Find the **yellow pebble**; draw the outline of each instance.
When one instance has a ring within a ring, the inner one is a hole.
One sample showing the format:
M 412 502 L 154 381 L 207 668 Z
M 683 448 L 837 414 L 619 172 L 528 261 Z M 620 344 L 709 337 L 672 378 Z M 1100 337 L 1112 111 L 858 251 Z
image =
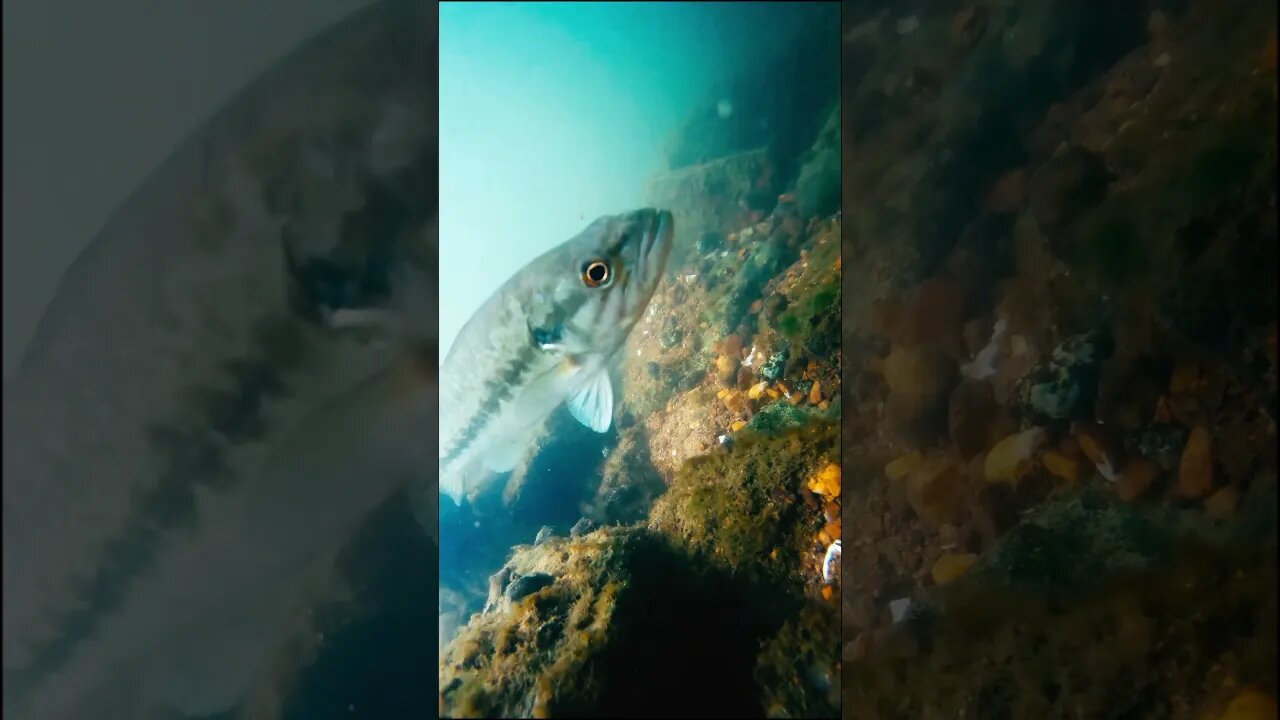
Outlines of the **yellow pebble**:
M 1042 459 L 1045 468 L 1053 475 L 1069 483 L 1077 482 L 1079 475 L 1079 464 L 1073 460 L 1056 451 L 1051 450 L 1044 455 Z
M 989 452 L 984 461 L 984 473 L 988 481 L 997 482 L 1017 482 L 1024 475 L 1031 464 L 1031 459 L 1034 452 L 1045 440 L 1045 431 L 1039 428 L 1035 428 L 1006 437 L 996 444 Z
M 1230 702 L 1222 713 L 1217 716 L 1217 720 L 1277 720 L 1277 705 L 1275 699 L 1268 693 L 1260 689 L 1249 687 L 1241 690 Z
M 751 399 L 758 399 L 768 386 L 768 381 L 763 381 L 749 388 L 747 395 Z
M 919 452 L 913 451 L 897 458 L 886 465 L 884 471 L 886 478 L 892 481 L 896 481 L 907 476 L 918 467 L 922 463 L 923 457 Z
M 976 554 L 967 553 L 965 554 L 946 554 L 942 556 L 934 563 L 931 572 L 935 584 L 944 585 L 963 575 L 976 562 L 977 558 Z
M 736 432 L 740 430 L 747 425 L 747 422 L 740 420 L 733 422 L 730 428 L 732 432 Z
M 731 358 L 725 355 L 720 355 L 716 361 L 716 368 L 722 375 L 726 375 L 734 371 L 737 366 L 737 362 Z
M 841 471 L 840 466 L 834 463 L 830 463 L 817 472 L 808 482 L 809 489 L 815 493 L 827 497 L 839 498 L 841 491 Z

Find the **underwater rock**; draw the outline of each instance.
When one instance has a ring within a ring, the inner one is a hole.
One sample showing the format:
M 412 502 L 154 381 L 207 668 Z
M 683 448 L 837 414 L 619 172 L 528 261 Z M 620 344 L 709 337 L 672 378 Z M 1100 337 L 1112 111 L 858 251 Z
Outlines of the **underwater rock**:
M 1034 454 L 1046 440 L 1046 432 L 1040 428 L 1033 428 L 1007 437 L 999 442 L 989 451 L 984 462 L 984 473 L 987 481 L 1016 483 L 1032 467 Z
M 665 350 L 669 350 L 679 345 L 683 338 L 683 331 L 679 325 L 674 322 L 669 322 L 663 329 L 659 336 L 659 342 L 661 347 Z
M 966 318 L 967 302 L 964 291 L 958 284 L 946 278 L 933 277 L 923 281 L 913 289 L 907 302 L 901 306 L 895 327 L 891 330 L 891 339 L 896 343 L 908 347 L 935 350 L 959 360 L 964 354 L 963 330 Z
M 961 468 L 956 459 L 948 455 L 936 455 L 926 459 L 905 478 L 907 500 L 921 520 L 931 527 L 937 528 L 950 523 L 959 512 L 965 489 L 965 479 Z
M 947 553 L 937 559 L 930 570 L 930 575 L 936 585 L 945 585 L 962 576 L 976 561 L 978 556 L 971 553 Z
M 665 483 L 650 455 L 655 446 L 651 444 L 650 428 L 646 425 L 637 425 L 620 431 L 616 445 L 605 461 L 600 480 L 590 505 L 590 519 L 582 518 L 578 522 L 609 524 L 634 522 L 646 516 L 653 500 L 665 490 Z
M 837 102 L 832 108 L 800 168 L 795 184 L 795 200 L 800 217 L 806 217 L 829 214 L 839 209 L 841 177 L 840 152 L 840 108 Z
M 911 598 L 905 597 L 892 600 L 889 604 L 889 609 L 892 623 L 896 625 L 904 621 L 908 617 L 913 605 Z
M 584 517 L 580 519 L 574 524 L 570 530 L 570 538 L 578 538 L 590 532 L 594 529 L 594 523 L 589 519 Z
M 531 573 L 533 574 L 519 576 L 507 585 L 503 593 L 503 597 L 515 603 L 555 583 L 556 578 L 552 575 L 545 573 Z
M 884 469 L 884 474 L 887 479 L 891 481 L 897 481 L 907 476 L 920 466 L 923 461 L 922 455 L 917 451 L 912 451 L 897 458 L 887 464 Z
M 754 584 L 727 572 L 713 557 L 689 553 L 665 535 L 643 528 L 604 528 L 557 545 L 517 547 L 508 564 L 522 578 L 542 578 L 540 591 L 527 595 L 507 613 L 475 615 L 446 650 L 440 669 L 440 714 L 450 717 L 665 716 L 673 715 L 759 717 L 761 692 L 787 692 L 791 674 L 776 679 L 756 673 L 761 664 L 772 667 L 778 657 L 827 658 L 834 668 L 839 641 L 837 609 L 822 610 L 820 626 L 835 628 L 818 636 L 786 634 L 780 647 L 773 641 L 789 620 L 810 624 L 798 593 L 783 586 Z
M 1072 146 L 1064 152 L 1057 155 L 1035 173 L 1030 182 L 1030 207 L 1042 230 L 1053 231 L 1104 200 L 1112 177 L 1103 159 L 1082 147 Z
M 1131 435 L 1126 441 L 1127 449 L 1155 462 L 1163 471 L 1172 471 L 1177 467 L 1188 431 L 1182 426 L 1170 423 L 1159 423 L 1150 425 Z
M 839 464 L 829 463 L 820 469 L 808 480 L 807 487 L 814 493 L 827 498 L 839 498 L 841 493 L 841 470 Z
M 1179 465 L 1177 487 L 1179 495 L 1186 498 L 1199 499 L 1213 491 L 1213 471 L 1211 447 L 1212 439 L 1208 429 L 1203 426 L 1193 428 L 1185 445 Z
M 648 527 L 668 534 L 696 553 L 712 554 L 732 571 L 795 579 L 805 557 L 811 558 L 809 567 L 818 566 L 823 548 L 814 546 L 813 539 L 824 524 L 820 503 L 801 504 L 801 492 L 808 492 L 805 483 L 838 454 L 838 425 L 828 420 L 816 420 L 773 436 L 742 430 L 732 445 L 689 460 L 678 471 L 667 492 L 655 502 Z M 833 473 L 827 472 L 823 483 L 826 488 Z M 839 493 L 838 475 L 833 490 Z
M 1068 483 L 1074 483 L 1078 481 L 1080 476 L 1080 470 L 1078 461 L 1056 450 L 1050 450 L 1043 455 L 1041 460 L 1046 470 L 1054 476 Z
M 996 433 L 1002 430 L 998 421 L 1003 412 L 995 401 L 993 389 L 985 382 L 966 380 L 956 386 L 949 401 L 948 424 L 948 434 L 962 457 L 968 459 L 984 451 L 993 444 Z
M 746 424 L 747 428 L 764 433 L 778 433 L 803 426 L 815 418 L 819 418 L 826 414 L 818 411 L 814 408 L 805 408 L 779 399 L 759 409 Z
M 645 364 L 645 370 L 648 374 L 650 378 L 656 380 L 660 378 L 662 369 L 660 364 L 653 361 L 651 361 Z
M 1224 521 L 1233 518 L 1240 499 L 1240 493 L 1230 485 L 1219 489 L 1204 501 L 1204 509 L 1207 516 L 1216 520 Z
M 1277 703 L 1273 695 L 1260 687 L 1250 686 L 1240 690 L 1232 697 L 1220 714 L 1214 716 L 1212 720 L 1275 720 L 1278 714 Z
M 997 214 L 1003 214 L 1015 212 L 1020 208 L 1026 196 L 1029 182 L 1028 174 L 1025 168 L 1017 168 L 1006 173 L 996 181 L 988 192 L 985 201 L 985 207 L 987 211 Z
M 760 376 L 771 382 L 777 382 L 783 375 L 789 355 L 788 349 L 784 347 L 771 355 L 765 363 L 760 366 Z
M 839 648 L 841 636 L 838 607 L 834 603 L 810 601 L 805 604 L 796 618 L 789 620 L 776 635 L 768 640 L 761 649 L 754 675 L 761 690 L 764 716 L 772 718 L 838 717 L 840 684 Z
M 499 571 L 490 576 L 488 583 L 488 591 L 486 601 L 481 613 L 487 613 L 497 609 L 512 578 L 513 572 L 509 566 L 503 566 Z
M 1055 348 L 1049 361 L 1035 369 L 1018 383 L 1015 390 L 1020 410 L 1038 422 L 1062 421 L 1090 415 L 1096 397 L 1101 363 L 1110 355 L 1112 348 L 1110 333 L 1102 329 L 1069 338 Z
M 1075 437 L 1081 452 L 1089 459 L 1100 474 L 1109 481 L 1115 479 L 1119 470 L 1119 456 L 1115 444 L 1103 428 L 1093 423 L 1079 423 L 1074 429 Z
M 1123 469 L 1115 479 L 1116 494 L 1123 500 L 1135 500 L 1142 496 L 1154 483 L 1158 479 L 1160 471 L 1157 465 L 1142 457 L 1134 457 L 1127 462 Z
M 697 250 L 700 255 L 708 255 L 720 251 L 724 246 L 725 239 L 721 233 L 714 231 L 705 231 L 699 237 L 697 244 Z
M 886 406 L 886 418 L 898 432 L 913 436 L 928 436 L 945 427 L 946 400 L 953 383 L 958 379 L 956 364 L 942 353 L 895 345 L 888 356 L 880 361 L 881 373 L 890 390 Z
M 554 531 L 552 527 L 548 525 L 543 525 L 536 534 L 534 545 L 541 545 L 551 540 L 554 536 Z
M 646 193 L 648 205 L 671 209 L 682 237 L 699 238 L 705 233 L 743 227 L 750 223 L 750 205 L 748 201 L 760 186 L 771 187 L 774 182 L 774 165 L 764 147 L 655 175 L 649 182 Z M 690 251 L 696 251 L 696 243 L 691 242 L 674 247 L 669 265 L 675 269 L 685 264 Z

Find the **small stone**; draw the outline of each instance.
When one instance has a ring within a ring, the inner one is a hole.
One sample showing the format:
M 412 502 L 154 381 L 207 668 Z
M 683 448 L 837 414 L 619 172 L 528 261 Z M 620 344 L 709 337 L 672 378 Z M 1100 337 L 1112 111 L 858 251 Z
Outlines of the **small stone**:
M 1207 515 L 1216 520 L 1229 520 L 1235 513 L 1239 498 L 1238 492 L 1233 488 L 1229 486 L 1220 489 L 1213 493 L 1204 503 L 1204 508 Z
M 1217 715 L 1216 720 L 1276 720 L 1278 710 L 1275 698 L 1269 693 L 1259 688 L 1253 687 L 1246 687 L 1237 693 L 1228 704 L 1221 714 Z
M 987 211 L 997 214 L 1005 214 L 1013 212 L 1019 208 L 1026 197 L 1028 184 L 1028 172 L 1023 168 L 1018 168 L 1003 175 L 992 187 L 987 196 L 985 203 Z
M 730 427 L 730 432 L 736 432 L 740 430 L 748 424 L 742 420 L 737 420 L 732 423 Z
M 772 382 L 779 380 L 782 376 L 789 356 L 788 352 L 785 348 L 772 354 L 761 368 L 760 373 L 763 378 Z
M 841 522 L 837 519 L 826 524 L 821 532 L 825 534 L 829 538 L 825 541 L 828 543 L 841 539 Z
M 723 403 L 728 410 L 735 413 L 741 412 L 745 406 L 745 395 L 738 391 L 730 391 L 721 398 Z
M 1110 449 L 1109 444 L 1100 431 L 1094 427 L 1086 425 L 1078 428 L 1076 434 L 1076 439 L 1082 452 L 1094 465 L 1099 472 L 1108 480 L 1114 480 L 1117 475 L 1115 453 Z
M 1203 390 L 1207 385 L 1207 381 L 1201 367 L 1195 363 L 1183 363 L 1175 368 L 1171 375 L 1170 382 L 1170 394 L 1175 397 L 1193 395 Z
M 810 403 L 816 405 L 820 403 L 822 399 L 820 385 L 820 381 L 815 381 L 810 391 L 808 399 Z
M 922 456 L 919 452 L 913 451 L 905 455 L 899 457 L 887 464 L 884 470 L 885 477 L 891 481 L 896 481 L 905 477 L 919 467 L 923 460 Z
M 554 531 L 552 527 L 548 525 L 543 525 L 536 535 L 534 545 L 541 545 L 547 542 L 554 537 Z
M 1178 494 L 1187 498 L 1200 498 L 1210 493 L 1213 487 L 1211 445 L 1211 437 L 1208 429 L 1203 426 L 1198 426 L 1191 431 L 1181 458 L 1178 474 Z
M 1160 470 L 1154 463 L 1141 457 L 1135 457 L 1130 460 L 1116 479 L 1116 492 L 1121 499 L 1128 501 L 1135 500 L 1143 495 L 1151 486 L 1159 476 Z
M 769 384 L 768 381 L 761 381 L 750 388 L 747 392 L 748 399 L 758 399 L 764 392 Z
M 953 457 L 944 455 L 930 458 L 924 461 L 905 478 L 907 500 L 922 521 L 935 528 L 952 522 L 960 506 L 965 487 L 960 469 Z
M 841 496 L 841 467 L 834 463 L 829 463 L 812 476 L 808 483 L 809 490 L 824 497 L 837 498 Z
M 894 624 L 901 622 L 906 616 L 911 606 L 911 598 L 900 598 L 889 602 L 889 608 L 892 620 Z
M 735 378 L 739 362 L 732 357 L 726 354 L 717 356 L 715 364 L 718 376 L 722 382 L 727 381 L 731 378 Z
M 1079 463 L 1055 450 L 1049 450 L 1042 458 L 1042 462 L 1049 473 L 1068 483 L 1076 483 L 1079 478 Z
M 518 601 L 555 583 L 555 577 L 545 573 L 534 573 L 519 578 L 509 584 L 504 592 L 504 596 L 514 602 Z
M 933 564 L 931 574 L 935 584 L 941 586 L 949 583 L 967 572 L 977 559 L 977 555 L 970 553 L 958 554 L 950 553 L 942 556 Z
M 1015 483 L 1023 477 L 1033 464 L 1032 455 L 1045 442 L 1046 434 L 1042 428 L 1033 428 L 1007 437 L 996 444 L 989 452 L 984 463 L 984 475 L 987 480 L 993 482 L 1008 482 Z
M 956 386 L 949 399 L 948 416 L 948 434 L 963 457 L 970 458 L 986 450 L 997 436 L 993 434 L 1000 411 L 989 383 L 970 380 L 965 380 Z

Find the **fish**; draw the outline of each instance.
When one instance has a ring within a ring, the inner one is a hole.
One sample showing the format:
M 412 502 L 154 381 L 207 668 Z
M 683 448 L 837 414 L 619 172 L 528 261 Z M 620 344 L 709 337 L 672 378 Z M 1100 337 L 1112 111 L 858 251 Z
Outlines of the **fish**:
M 440 367 L 439 492 L 461 507 L 464 498 L 472 500 L 498 476 L 515 468 L 528 454 L 535 430 L 563 403 L 578 422 L 599 433 L 609 431 L 616 401 L 609 373 L 615 356 L 646 309 L 664 273 L 673 242 L 674 224 L 670 211 L 647 208 L 597 219 L 574 237 L 536 258 L 503 283 L 461 328 Z
M 351 15 L 271 66 L 178 147 L 124 202 L 68 268 L 3 394 L 3 609 L 4 717 L 22 720 L 203 716 L 233 711 L 271 676 L 298 622 L 335 582 L 333 560 L 374 510 L 408 488 L 436 498 L 432 455 L 437 403 L 437 4 L 378 2 Z

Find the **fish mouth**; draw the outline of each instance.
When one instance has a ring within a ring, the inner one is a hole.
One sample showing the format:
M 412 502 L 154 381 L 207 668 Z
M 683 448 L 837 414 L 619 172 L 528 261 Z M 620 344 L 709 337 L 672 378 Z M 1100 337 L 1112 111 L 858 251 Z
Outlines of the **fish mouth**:
M 664 269 L 671 249 L 674 230 L 674 221 L 672 213 L 667 210 L 655 209 L 647 212 L 646 225 L 642 238 L 639 256 L 639 264 L 646 284 L 655 285 Z

